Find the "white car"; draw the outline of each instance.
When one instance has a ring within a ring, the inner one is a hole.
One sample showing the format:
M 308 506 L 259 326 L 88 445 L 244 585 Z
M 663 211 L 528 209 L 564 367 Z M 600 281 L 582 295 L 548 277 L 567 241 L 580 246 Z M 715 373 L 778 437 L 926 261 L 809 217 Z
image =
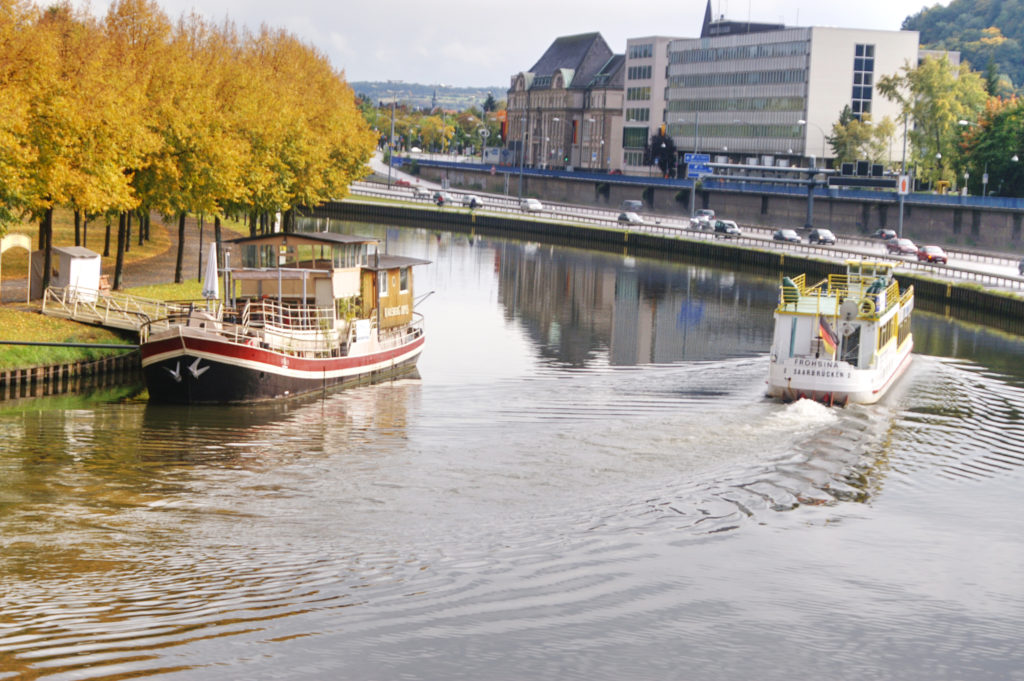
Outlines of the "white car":
M 538 212 L 543 210 L 543 206 L 541 202 L 534 198 L 525 198 L 521 199 L 520 206 L 521 210 L 529 212 Z
M 432 192 L 425 187 L 420 186 L 416 186 L 413 190 L 413 197 L 420 199 L 430 199 L 432 196 Z
M 645 224 L 646 221 L 634 212 L 627 211 L 622 213 L 618 217 L 618 221 L 633 224 Z
M 462 205 L 467 207 L 474 208 L 479 207 L 483 205 L 483 201 L 477 196 L 473 195 L 464 195 L 462 199 Z

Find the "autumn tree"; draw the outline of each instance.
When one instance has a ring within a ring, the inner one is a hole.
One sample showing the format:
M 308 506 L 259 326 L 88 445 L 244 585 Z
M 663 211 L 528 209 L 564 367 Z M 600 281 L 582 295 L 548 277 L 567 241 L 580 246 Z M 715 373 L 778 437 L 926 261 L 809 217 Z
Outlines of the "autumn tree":
M 882 96 L 899 104 L 901 109 L 900 119 L 909 119 L 908 134 L 912 164 L 919 169 L 919 177 L 932 182 L 943 180 L 956 184 L 956 170 L 962 163 L 959 141 L 961 133 L 959 120 L 975 120 L 985 104 L 987 95 L 982 78 L 965 63 L 955 69 L 945 56 L 941 58 L 928 57 L 918 66 L 905 65 L 899 73 L 879 78 L 877 87 Z
M 832 149 L 838 164 L 860 160 L 867 160 L 873 163 L 880 163 L 886 159 L 886 152 L 894 134 L 896 127 L 893 121 L 887 117 L 876 123 L 869 114 L 863 114 L 860 119 L 854 116 L 849 106 L 845 106 L 836 123 L 832 124 L 832 134 L 826 138 Z
M 20 219 L 20 212 L 32 202 L 29 171 L 36 158 L 35 151 L 30 142 L 31 98 L 39 82 L 45 80 L 38 71 L 33 55 L 35 13 L 29 3 L 19 0 L 0 0 L 0 100 L 3 104 L 0 108 L 0 237 L 4 234 L 7 227 Z
M 964 120 L 962 146 L 965 162 L 964 168 L 969 174 L 969 186 L 973 193 L 980 194 L 984 191 L 1001 196 L 1024 196 L 1024 162 L 1017 156 L 1024 153 L 1024 101 L 1018 98 L 1005 99 L 990 98 L 975 125 L 970 121 Z M 986 174 L 990 177 L 988 183 L 982 183 Z

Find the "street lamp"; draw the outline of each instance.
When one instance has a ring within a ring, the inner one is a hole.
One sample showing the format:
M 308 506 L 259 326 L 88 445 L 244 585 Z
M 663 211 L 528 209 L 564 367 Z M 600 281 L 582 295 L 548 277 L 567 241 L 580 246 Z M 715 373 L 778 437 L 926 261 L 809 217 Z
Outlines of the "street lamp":
M 478 132 L 481 137 L 481 164 L 485 163 L 484 157 L 486 146 L 486 142 L 490 134 L 489 129 L 488 131 L 485 127 L 481 127 Z
M 799 119 L 796 124 L 805 126 L 812 125 L 818 129 L 822 136 L 821 156 L 824 164 L 826 140 L 826 135 L 823 129 L 818 124 L 810 122 L 804 119 Z M 806 141 L 805 143 L 805 154 L 810 158 L 810 154 L 807 154 Z
M 521 120 L 522 123 L 520 145 L 520 158 L 519 179 L 518 194 L 520 199 L 522 199 L 523 177 L 523 168 L 527 130 L 527 117 L 523 117 Z

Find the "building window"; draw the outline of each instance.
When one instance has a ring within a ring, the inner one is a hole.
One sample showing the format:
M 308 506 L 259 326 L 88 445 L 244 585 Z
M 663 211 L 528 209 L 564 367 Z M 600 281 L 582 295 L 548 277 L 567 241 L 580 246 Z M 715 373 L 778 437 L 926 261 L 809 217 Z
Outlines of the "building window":
M 634 45 L 629 48 L 629 59 L 648 58 L 653 57 L 653 44 L 643 44 L 639 45 Z
M 383 298 L 388 295 L 388 276 L 386 271 L 378 271 L 378 281 L 379 297 Z
M 863 114 L 870 114 L 872 101 L 875 45 L 857 44 L 855 48 L 853 83 L 851 101 L 851 109 L 856 119 L 861 119 Z
M 648 122 L 650 119 L 650 110 L 646 108 L 627 108 L 625 118 L 627 123 L 632 122 Z
M 623 129 L 623 148 L 642 148 L 647 144 L 649 133 L 648 127 L 628 127 Z
M 400 293 L 407 293 L 409 289 L 409 267 L 404 267 L 399 269 L 400 285 Z
M 651 87 L 632 87 L 627 89 L 627 101 L 645 101 L 651 99 Z
M 644 155 L 642 151 L 626 151 L 624 155 L 624 161 L 626 166 L 643 166 L 643 157 Z
M 627 79 L 632 80 L 639 80 L 650 79 L 652 76 L 652 71 L 653 67 L 649 64 L 644 66 L 630 66 L 627 70 Z

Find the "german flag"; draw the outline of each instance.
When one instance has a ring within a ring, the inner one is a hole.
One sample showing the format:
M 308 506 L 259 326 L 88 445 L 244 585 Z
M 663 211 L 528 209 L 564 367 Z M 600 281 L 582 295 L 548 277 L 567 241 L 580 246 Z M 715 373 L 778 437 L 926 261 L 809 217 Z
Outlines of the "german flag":
M 819 334 L 825 348 L 829 355 L 834 357 L 836 351 L 838 340 L 837 336 L 823 315 L 819 315 Z

